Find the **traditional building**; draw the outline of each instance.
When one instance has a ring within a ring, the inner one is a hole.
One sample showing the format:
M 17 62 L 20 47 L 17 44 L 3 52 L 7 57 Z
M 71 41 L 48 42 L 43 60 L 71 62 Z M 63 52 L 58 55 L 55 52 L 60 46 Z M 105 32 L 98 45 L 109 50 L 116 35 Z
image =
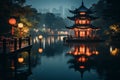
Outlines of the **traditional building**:
M 65 39 L 68 40 L 91 40 L 98 39 L 99 38 L 97 34 L 97 31 L 100 30 L 100 29 L 92 25 L 91 22 L 93 20 L 98 18 L 93 16 L 92 15 L 93 12 L 89 9 L 84 6 L 84 2 L 82 0 L 82 3 L 80 7 L 72 11 L 73 10 L 68 10 L 73 14 L 75 15 L 73 17 L 69 17 L 67 18 L 74 21 L 74 25 L 69 27 L 66 27 L 66 28 L 71 30 L 74 31 L 74 35 L 71 35 Z

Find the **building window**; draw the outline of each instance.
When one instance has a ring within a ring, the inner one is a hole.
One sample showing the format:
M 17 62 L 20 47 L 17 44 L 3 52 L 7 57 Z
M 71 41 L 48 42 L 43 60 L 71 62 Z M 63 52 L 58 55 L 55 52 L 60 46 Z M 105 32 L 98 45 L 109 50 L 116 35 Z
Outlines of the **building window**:
M 83 31 L 81 32 L 80 33 L 80 37 L 85 37 L 85 32 Z
M 83 12 L 80 12 L 80 15 L 85 15 L 87 13 Z

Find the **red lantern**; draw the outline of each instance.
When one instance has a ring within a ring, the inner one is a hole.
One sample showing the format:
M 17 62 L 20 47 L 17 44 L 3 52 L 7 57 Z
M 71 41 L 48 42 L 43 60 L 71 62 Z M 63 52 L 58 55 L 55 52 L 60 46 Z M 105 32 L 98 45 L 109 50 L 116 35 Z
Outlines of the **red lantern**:
M 16 19 L 14 18 L 10 18 L 9 20 L 9 24 L 14 25 L 16 24 Z

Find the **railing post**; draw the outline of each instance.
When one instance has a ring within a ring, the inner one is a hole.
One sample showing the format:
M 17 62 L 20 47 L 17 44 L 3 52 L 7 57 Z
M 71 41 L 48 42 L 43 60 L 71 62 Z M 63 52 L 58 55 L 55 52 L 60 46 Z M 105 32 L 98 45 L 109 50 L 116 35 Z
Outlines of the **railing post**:
M 22 38 L 19 38 L 19 50 L 21 48 L 22 42 Z
M 30 35 L 28 38 L 28 45 L 31 45 L 30 40 Z
M 6 39 L 3 39 L 3 53 L 6 53 L 7 44 L 6 43 Z
M 14 51 L 17 50 L 17 38 L 14 38 Z

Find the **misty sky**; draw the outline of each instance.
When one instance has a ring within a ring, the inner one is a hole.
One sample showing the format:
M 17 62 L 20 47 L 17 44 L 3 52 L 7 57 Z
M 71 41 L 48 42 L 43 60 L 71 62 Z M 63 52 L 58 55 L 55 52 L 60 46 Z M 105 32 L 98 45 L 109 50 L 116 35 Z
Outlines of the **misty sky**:
M 47 8 L 47 9 L 58 8 L 61 6 L 63 6 L 63 8 L 71 8 L 71 6 L 79 7 L 81 5 L 81 1 L 83 0 L 26 0 L 26 4 L 29 4 L 33 6 L 31 7 L 38 9 L 36 10 L 40 9 Z M 100 0 L 84 0 L 85 6 L 89 8 L 93 3 L 96 3 Z

